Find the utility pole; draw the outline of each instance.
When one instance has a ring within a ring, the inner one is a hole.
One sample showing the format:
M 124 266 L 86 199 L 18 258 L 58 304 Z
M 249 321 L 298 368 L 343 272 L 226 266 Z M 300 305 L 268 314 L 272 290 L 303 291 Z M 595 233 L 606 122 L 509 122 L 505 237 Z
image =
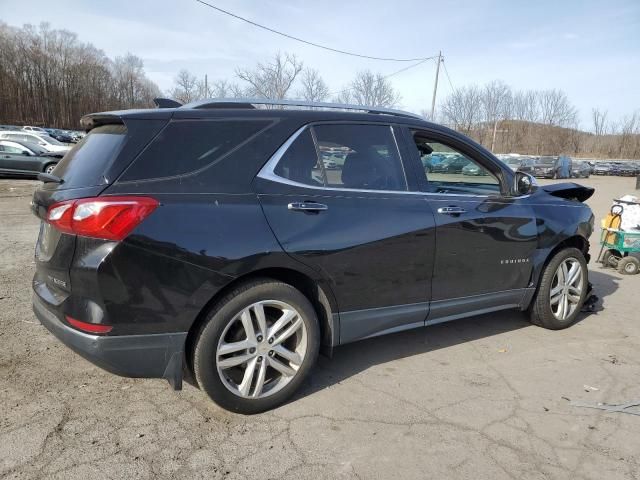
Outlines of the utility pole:
M 442 55 L 440 50 L 439 52 L 437 64 L 435 80 L 433 92 L 432 102 L 431 109 L 431 121 L 434 121 L 436 97 L 439 75 L 440 64 L 442 60 Z
M 209 98 L 208 85 L 208 78 L 207 74 L 205 74 L 204 81 L 204 98 Z

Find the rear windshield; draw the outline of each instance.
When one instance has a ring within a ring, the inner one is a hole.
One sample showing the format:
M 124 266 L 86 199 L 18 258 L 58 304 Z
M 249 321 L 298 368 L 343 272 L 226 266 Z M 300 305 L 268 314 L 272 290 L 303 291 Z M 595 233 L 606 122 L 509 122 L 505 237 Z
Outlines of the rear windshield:
M 55 174 L 64 180 L 64 188 L 71 188 L 91 186 L 106 184 L 108 180 L 104 179 L 104 173 L 125 143 L 127 130 L 124 125 L 106 125 L 95 128 L 68 152 L 57 166 Z

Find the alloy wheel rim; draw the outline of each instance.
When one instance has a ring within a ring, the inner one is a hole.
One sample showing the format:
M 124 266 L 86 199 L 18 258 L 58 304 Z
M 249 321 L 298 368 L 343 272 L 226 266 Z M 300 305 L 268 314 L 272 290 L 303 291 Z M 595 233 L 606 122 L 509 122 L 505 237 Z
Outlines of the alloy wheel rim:
M 216 350 L 216 368 L 224 386 L 235 395 L 245 398 L 263 398 L 274 394 L 283 388 L 294 379 L 303 362 L 307 352 L 307 330 L 301 314 L 292 306 L 284 302 L 273 300 L 264 300 L 247 306 L 232 318 L 223 331 Z
M 565 320 L 571 316 L 579 307 L 580 302 L 584 285 L 584 273 L 581 263 L 575 258 L 571 257 L 566 259 L 558 266 L 553 279 L 549 297 L 550 297 L 550 304 L 553 315 L 559 320 Z

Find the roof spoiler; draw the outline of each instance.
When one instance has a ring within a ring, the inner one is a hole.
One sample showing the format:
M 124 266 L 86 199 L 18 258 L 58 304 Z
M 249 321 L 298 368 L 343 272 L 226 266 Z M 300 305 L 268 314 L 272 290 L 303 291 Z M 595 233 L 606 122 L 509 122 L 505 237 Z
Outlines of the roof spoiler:
M 181 103 L 171 99 L 165 98 L 154 98 L 153 101 L 157 108 L 177 108 L 182 106 L 182 104 Z

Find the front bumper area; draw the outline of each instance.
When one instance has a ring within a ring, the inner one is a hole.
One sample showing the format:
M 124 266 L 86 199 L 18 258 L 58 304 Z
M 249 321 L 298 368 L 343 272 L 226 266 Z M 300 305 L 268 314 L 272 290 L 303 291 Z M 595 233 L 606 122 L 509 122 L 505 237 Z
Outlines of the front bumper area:
M 182 369 L 185 343 L 188 332 L 160 334 L 107 336 L 90 335 L 74 329 L 64 323 L 46 303 L 35 293 L 33 299 L 33 310 L 42 325 L 67 346 L 86 359 L 105 370 L 120 376 L 142 378 L 165 378 L 176 391 L 182 388 Z

